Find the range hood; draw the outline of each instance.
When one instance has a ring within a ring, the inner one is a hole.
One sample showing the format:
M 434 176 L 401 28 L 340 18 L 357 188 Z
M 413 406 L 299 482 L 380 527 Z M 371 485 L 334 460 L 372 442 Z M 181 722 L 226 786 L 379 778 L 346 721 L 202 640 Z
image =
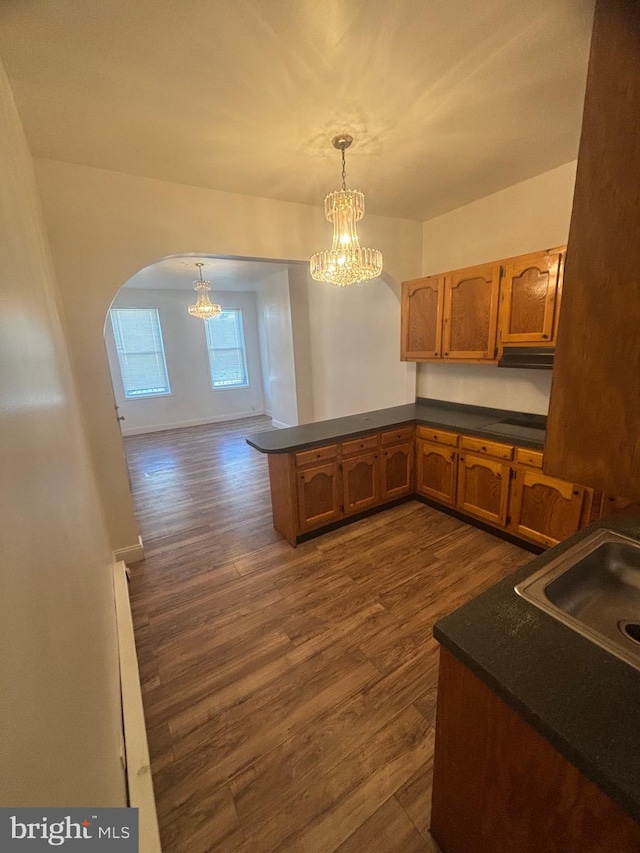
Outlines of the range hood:
M 498 362 L 498 367 L 505 368 L 538 369 L 542 369 L 551 370 L 553 367 L 554 355 L 554 349 L 550 347 L 533 346 L 527 347 L 505 346 L 503 351 L 503 355 Z

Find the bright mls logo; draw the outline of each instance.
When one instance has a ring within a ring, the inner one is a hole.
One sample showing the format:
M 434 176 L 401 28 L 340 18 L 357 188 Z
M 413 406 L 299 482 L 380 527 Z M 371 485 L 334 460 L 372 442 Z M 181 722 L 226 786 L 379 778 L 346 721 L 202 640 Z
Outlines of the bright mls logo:
M 138 810 L 132 808 L 68 809 L 0 808 L 0 851 L 10 853 L 29 853 L 33 851 L 49 851 L 53 848 L 88 853 L 92 851 L 120 853 L 139 853 L 138 836 Z

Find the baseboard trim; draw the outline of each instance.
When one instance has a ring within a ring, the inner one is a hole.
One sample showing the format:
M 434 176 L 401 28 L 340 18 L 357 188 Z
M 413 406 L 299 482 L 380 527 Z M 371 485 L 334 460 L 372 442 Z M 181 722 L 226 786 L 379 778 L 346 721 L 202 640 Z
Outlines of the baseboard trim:
M 167 431 L 228 421 L 238 420 L 253 417 L 259 417 L 265 413 L 262 411 L 248 411 L 244 412 L 222 415 L 200 419 L 195 419 L 168 424 L 137 427 L 129 429 L 123 426 L 122 433 L 124 437 L 157 432 Z
M 137 562 L 144 559 L 144 550 L 141 536 L 138 536 L 138 544 L 133 545 L 118 549 L 113 550 L 114 563 L 121 561 L 128 565 L 131 563 Z
M 272 419 L 272 426 L 277 429 L 288 428 L 290 428 L 291 425 L 285 423 L 278 420 Z
M 113 576 L 119 659 L 122 710 L 129 806 L 138 809 L 139 823 L 139 849 L 148 853 L 161 853 L 161 847 L 143 706 L 141 686 L 136 650 L 125 563 L 119 562 L 113 568 Z

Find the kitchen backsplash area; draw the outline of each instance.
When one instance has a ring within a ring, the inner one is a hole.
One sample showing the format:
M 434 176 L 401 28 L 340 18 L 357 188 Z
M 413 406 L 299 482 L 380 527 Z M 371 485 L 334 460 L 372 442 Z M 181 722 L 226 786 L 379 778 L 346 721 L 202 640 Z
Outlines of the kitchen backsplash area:
M 548 370 L 538 370 L 500 369 L 492 365 L 427 363 L 417 365 L 417 396 L 460 403 L 546 415 L 548 410 L 552 373 Z

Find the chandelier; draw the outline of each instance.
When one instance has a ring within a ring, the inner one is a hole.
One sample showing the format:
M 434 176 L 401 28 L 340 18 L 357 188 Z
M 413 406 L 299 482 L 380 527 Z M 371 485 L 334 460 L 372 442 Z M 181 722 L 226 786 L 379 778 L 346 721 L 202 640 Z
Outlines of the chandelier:
M 202 271 L 203 263 L 199 262 L 195 264 L 199 269 L 199 279 L 193 282 L 193 286 L 198 294 L 196 304 L 188 306 L 189 314 L 205 320 L 219 315 L 222 310 L 220 305 L 212 303 L 209 298 L 208 292 L 211 288 L 209 281 L 203 280 L 202 275 Z
M 364 248 L 360 247 L 355 223 L 363 218 L 365 206 L 363 192 L 346 188 L 345 150 L 352 144 L 353 139 L 350 135 L 344 134 L 335 137 L 332 141 L 332 145 L 342 152 L 342 188 L 327 195 L 324 201 L 326 219 L 333 224 L 333 239 L 331 249 L 314 254 L 310 260 L 310 271 L 313 279 L 343 286 L 365 281 L 380 276 L 383 265 L 382 253 L 376 249 Z

